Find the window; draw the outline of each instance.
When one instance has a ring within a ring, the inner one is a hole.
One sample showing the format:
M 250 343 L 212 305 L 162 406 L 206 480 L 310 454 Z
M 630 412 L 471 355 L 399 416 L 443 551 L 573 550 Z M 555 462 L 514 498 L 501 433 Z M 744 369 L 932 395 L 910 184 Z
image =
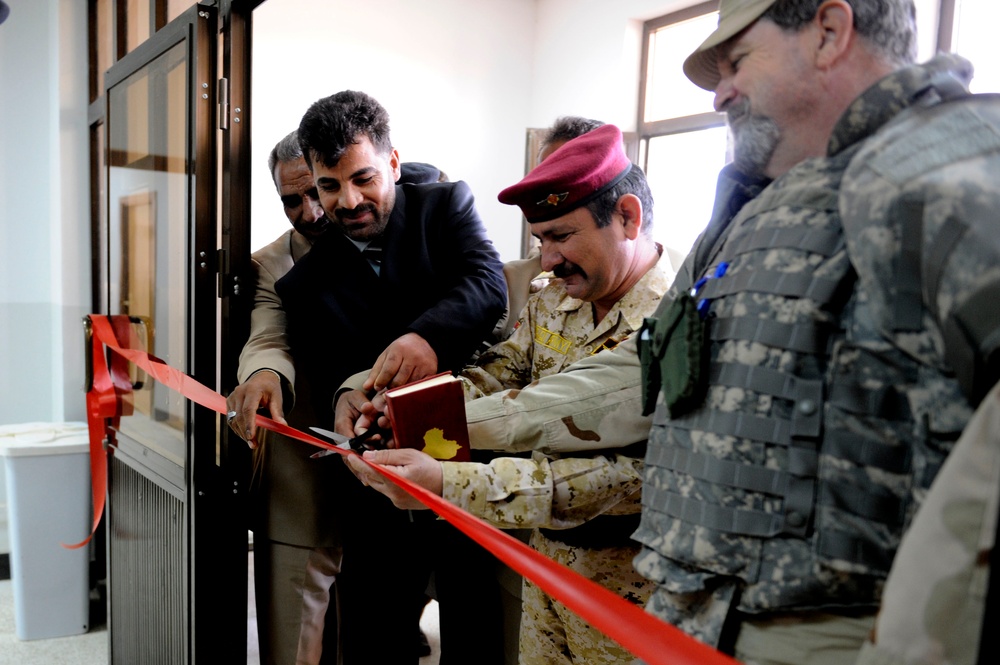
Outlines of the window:
M 102 266 L 108 262 L 106 240 L 103 228 L 108 209 L 105 195 L 105 156 L 104 152 L 106 103 L 105 96 L 105 74 L 109 68 L 187 9 L 195 4 L 198 0 L 89 0 L 88 9 L 89 92 L 90 106 L 88 117 L 90 129 L 91 227 L 92 287 L 93 311 L 100 312 L 110 311 L 101 278 Z
M 711 216 L 717 173 L 727 161 L 730 153 L 724 115 L 713 111 L 714 94 L 693 85 L 683 74 L 680 64 L 717 25 L 717 2 L 705 2 L 645 23 L 640 93 L 640 116 L 637 124 L 640 143 L 640 163 L 646 172 L 655 202 L 653 233 L 656 240 L 664 246 L 676 269 Z
M 695 87 L 683 74 L 680 63 L 716 28 L 718 2 L 712 0 L 645 22 L 638 120 L 639 162 L 646 171 L 655 202 L 653 231 L 655 239 L 665 246 L 676 268 L 710 218 L 718 172 L 731 158 L 731 146 L 724 115 L 713 111 L 713 94 Z M 1000 4 L 994 0 L 916 0 L 920 62 L 928 59 L 937 51 L 953 51 L 970 59 L 976 65 L 976 74 L 971 87 L 973 92 L 1000 92 L 1000 67 L 993 55 L 992 30 L 1000 21 Z
M 969 59 L 975 65 L 975 76 L 970 86 L 971 91 L 975 93 L 1000 92 L 1000 67 L 995 56 L 995 46 L 992 42 L 996 26 L 1000 20 L 1000 4 L 993 0 L 941 0 L 942 10 L 942 25 L 947 29 L 949 24 L 945 19 L 945 12 L 953 6 L 950 24 L 951 29 L 950 34 L 943 34 L 939 36 L 941 49 L 955 52 Z

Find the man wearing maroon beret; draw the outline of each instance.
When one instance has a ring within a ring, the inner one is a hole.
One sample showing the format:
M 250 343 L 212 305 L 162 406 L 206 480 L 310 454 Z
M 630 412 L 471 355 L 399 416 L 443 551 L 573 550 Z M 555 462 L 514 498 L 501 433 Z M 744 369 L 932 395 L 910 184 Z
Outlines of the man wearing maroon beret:
M 672 278 L 659 265 L 661 249 L 651 238 L 652 200 L 643 172 L 627 160 L 619 128 L 607 124 L 565 143 L 518 183 L 500 192 L 499 201 L 519 206 L 541 244 L 542 267 L 556 278 L 529 299 L 511 336 L 482 355 L 475 366 L 462 370 L 467 400 L 505 390 L 521 388 L 542 377 L 561 372 L 573 362 L 614 347 L 640 327 L 644 317 L 652 313 Z M 500 528 L 534 528 L 530 542 L 535 549 L 640 605 L 645 602 L 653 585 L 635 572 L 631 563 L 639 548 L 629 537 L 638 524 L 644 446 L 562 456 L 556 451 L 536 452 L 533 457 L 499 457 L 488 463 L 439 462 L 414 449 L 366 452 L 368 461 L 397 465 L 396 471 Z M 533 584 L 525 580 L 519 644 L 521 665 L 583 662 L 592 663 L 627 662 L 631 657 L 621 646 L 589 626 Z M 360 462 L 346 459 L 362 480 L 391 497 L 398 507 L 424 508 L 392 484 L 386 485 Z M 505 440 L 473 440 L 474 448 L 516 452 Z M 531 449 L 531 442 L 520 441 L 520 451 Z

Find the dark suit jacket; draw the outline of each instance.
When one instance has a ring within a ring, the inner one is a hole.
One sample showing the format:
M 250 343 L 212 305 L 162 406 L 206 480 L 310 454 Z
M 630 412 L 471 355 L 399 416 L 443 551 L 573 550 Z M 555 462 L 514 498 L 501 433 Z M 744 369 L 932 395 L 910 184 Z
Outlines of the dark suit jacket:
M 378 276 L 356 246 L 335 229 L 323 235 L 306 255 L 275 286 L 287 313 L 291 347 L 299 372 L 306 372 L 320 424 L 332 427 L 332 396 L 346 377 L 371 367 L 380 353 L 394 340 L 409 331 L 421 335 L 437 353 L 440 370 L 459 370 L 506 310 L 506 287 L 498 254 L 487 236 L 466 183 L 397 185 L 396 202 L 383 237 L 381 270 Z M 438 575 L 439 600 L 450 607 L 462 608 L 476 602 L 476 626 L 457 625 L 451 614 L 441 617 L 442 640 L 458 662 L 474 662 L 484 647 L 501 653 L 498 602 L 481 589 L 495 584 L 493 564 L 479 562 L 483 557 L 474 544 L 432 519 L 415 519 L 357 481 L 334 455 L 313 462 L 332 460 L 326 482 L 340 497 L 322 507 L 340 520 L 344 560 L 337 581 L 344 663 L 415 663 L 416 623 L 431 570 L 444 561 L 449 569 Z M 386 640 L 381 620 L 388 606 L 401 629 L 402 638 Z M 385 575 L 384 561 L 393 560 L 392 575 Z M 455 565 L 448 557 L 457 557 L 462 565 Z
M 258 436 L 259 446 L 254 450 L 250 497 L 252 522 L 255 537 L 299 546 L 332 547 L 340 544 L 341 519 L 338 511 L 328 509 L 342 500 L 342 494 L 330 480 L 331 468 L 343 464 L 335 457 L 319 460 L 309 458 L 317 449 L 306 443 L 261 430 Z M 297 378 L 287 338 L 287 319 L 284 305 L 276 293 L 275 283 L 308 254 L 313 244 L 290 229 L 278 239 L 253 254 L 253 264 L 258 280 L 251 322 L 251 334 L 240 356 L 239 378 L 242 383 L 254 372 L 263 368 L 275 370 L 295 388 L 294 400 L 285 400 L 286 417 L 292 426 L 305 431 L 318 422 L 314 412 L 306 371 L 300 371 Z M 441 172 L 432 165 L 405 161 L 401 166 L 400 184 L 436 183 Z
M 397 186 L 395 204 L 383 238 L 381 274 L 377 275 L 355 245 L 340 233 L 330 231 L 315 242 L 312 250 L 275 284 L 288 318 L 289 333 L 297 367 L 308 373 L 318 418 L 325 426 L 332 426 L 332 397 L 344 379 L 357 372 L 370 368 L 380 353 L 394 340 L 409 331 L 421 335 L 438 354 L 439 371 L 460 369 L 491 331 L 506 307 L 506 287 L 499 258 L 475 209 L 473 195 L 465 182 Z

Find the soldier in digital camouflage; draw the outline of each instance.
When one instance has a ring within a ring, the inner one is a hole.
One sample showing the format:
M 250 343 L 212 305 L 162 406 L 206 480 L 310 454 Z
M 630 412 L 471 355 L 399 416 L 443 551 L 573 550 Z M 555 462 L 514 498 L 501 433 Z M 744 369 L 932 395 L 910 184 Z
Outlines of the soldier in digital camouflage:
M 695 84 L 716 92 L 716 109 L 727 113 L 735 139 L 735 171 L 770 182 L 733 216 L 713 219 L 645 334 L 646 410 L 654 412 L 644 476 L 643 520 L 635 536 L 645 547 L 634 565 L 657 584 L 649 610 L 750 663 L 852 663 L 868 634 L 900 539 L 974 407 L 998 377 L 1000 319 L 982 307 L 1000 288 L 1000 237 L 993 231 L 1000 190 L 994 179 L 1000 162 L 1000 103 L 967 94 L 970 65 L 947 54 L 913 66 L 915 9 L 909 0 L 722 0 L 719 27 L 685 62 L 684 71 Z M 701 360 L 679 377 L 676 359 L 701 346 Z
M 522 181 L 500 193 L 500 201 L 520 206 L 541 244 L 541 267 L 556 278 L 529 299 L 511 336 L 480 356 L 476 364 L 460 372 L 468 401 L 501 391 L 524 387 L 543 376 L 558 373 L 577 360 L 613 348 L 637 330 L 659 302 L 672 276 L 660 266 L 662 250 L 652 239 L 652 199 L 642 171 L 627 160 L 619 128 L 606 125 L 570 141 L 552 153 Z M 427 468 L 438 473 L 426 486 L 457 505 L 501 528 L 533 528 L 529 544 L 539 551 L 637 604 L 644 604 L 653 586 L 630 565 L 639 548 L 628 538 L 638 524 L 643 451 L 638 448 L 571 453 L 534 451 L 531 457 L 499 457 L 488 463 L 438 462 L 414 450 L 379 451 L 374 461 L 396 465 L 400 474 L 423 483 Z M 630 659 L 629 653 L 529 582 L 525 580 L 519 642 L 520 664 L 618 663 Z M 373 475 L 363 475 L 402 507 L 424 507 Z M 473 447 L 512 452 L 504 447 L 505 438 L 493 440 L 474 435 Z M 351 461 L 360 474 L 370 474 L 362 464 Z
M 471 434 L 506 438 L 509 445 L 531 450 L 609 449 L 633 443 L 653 415 L 644 470 L 642 523 L 634 535 L 644 546 L 635 567 L 658 585 L 646 609 L 749 663 L 853 663 L 870 632 L 899 542 L 962 430 L 1000 372 L 1000 319 L 994 312 L 1000 292 L 1000 240 L 995 221 L 1000 205 L 1000 104 L 967 94 L 971 65 L 957 56 L 943 55 L 915 66 L 914 6 L 907 0 L 722 0 L 719 27 L 684 64 L 693 82 L 716 93 L 716 108 L 727 113 L 735 139 L 735 160 L 720 176 L 715 213 L 645 330 L 608 354 L 583 359 L 557 375 L 466 405 Z M 944 645 L 921 611 L 955 622 L 931 593 L 927 604 L 888 603 L 881 621 L 903 622 L 927 639 L 909 641 L 907 653 L 897 630 L 881 644 L 878 629 L 867 652 L 892 662 L 937 662 L 956 640 Z

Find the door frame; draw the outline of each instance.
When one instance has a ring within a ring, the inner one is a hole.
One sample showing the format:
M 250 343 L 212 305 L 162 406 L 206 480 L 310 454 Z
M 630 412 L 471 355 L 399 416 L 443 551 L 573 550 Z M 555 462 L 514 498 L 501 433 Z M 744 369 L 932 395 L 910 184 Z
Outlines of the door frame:
M 221 650 L 230 651 L 222 661 L 244 658 L 247 641 L 247 532 L 244 506 L 249 454 L 228 443 L 227 428 L 218 413 L 187 402 L 183 467 L 167 464 L 137 442 L 123 437 L 110 449 L 108 503 L 106 525 L 109 604 L 110 662 L 128 662 L 134 653 L 144 653 L 142 643 L 157 642 L 143 631 L 161 630 L 160 640 L 178 644 L 185 662 L 215 662 Z M 219 105 L 229 94 L 226 79 L 244 81 L 249 70 L 248 42 L 233 27 L 249 36 L 250 22 L 240 20 L 248 3 L 225 3 L 225 15 L 214 5 L 194 5 L 108 68 L 102 102 L 105 156 L 110 139 L 109 89 L 178 44 L 187 42 L 188 91 L 186 151 L 187 200 L 184 206 L 187 226 L 186 269 L 187 280 L 185 345 L 187 367 L 177 367 L 208 387 L 222 389 L 235 355 L 220 341 L 228 338 L 230 323 L 250 318 L 245 299 L 238 297 L 233 269 L 241 271 L 240 261 L 228 262 L 225 257 L 247 255 L 238 246 L 249 241 L 249 206 L 241 204 L 245 188 L 236 185 L 249 160 L 249 109 L 246 103 L 239 104 L 240 123 L 229 122 L 230 130 L 220 129 L 236 107 Z M 142 491 L 163 494 L 165 509 L 183 515 L 179 543 L 151 536 L 152 550 L 179 549 L 178 576 L 154 570 L 141 573 L 147 576 L 164 576 L 172 599 L 181 598 L 182 610 L 155 606 L 162 599 L 130 596 L 129 574 L 116 569 L 116 551 L 116 505 L 122 517 L 148 502 L 145 497 L 129 496 L 129 482 L 115 488 L 115 473 L 144 482 Z M 106 202 L 94 235 L 100 259 L 93 265 L 102 274 L 95 279 L 94 310 L 107 312 L 111 308 L 109 250 L 113 241 L 107 229 L 110 191 L 107 163 L 103 165 L 103 184 L 96 189 Z M 144 628 L 132 623 L 119 630 L 114 615 L 142 611 L 183 624 Z M 221 63 L 234 74 L 220 77 L 220 48 L 225 55 Z

